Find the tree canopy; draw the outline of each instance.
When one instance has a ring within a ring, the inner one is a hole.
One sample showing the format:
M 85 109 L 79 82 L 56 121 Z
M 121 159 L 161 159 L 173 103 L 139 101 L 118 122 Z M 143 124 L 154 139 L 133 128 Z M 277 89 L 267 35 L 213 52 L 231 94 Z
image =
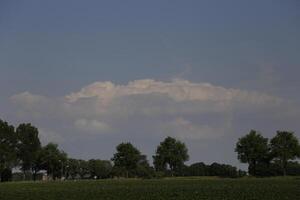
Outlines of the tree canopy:
M 0 175 L 2 176 L 2 173 L 7 172 L 10 170 L 17 161 L 17 150 L 16 146 L 17 142 L 17 135 L 15 134 L 14 127 L 8 124 L 7 122 L 0 120 Z M 3 181 L 2 177 L 1 181 Z
M 38 159 L 39 169 L 41 169 L 46 170 L 48 174 L 52 176 L 53 180 L 54 179 L 58 177 L 62 177 L 63 175 L 63 169 L 65 164 L 67 160 L 67 154 L 62 151 L 58 149 L 58 145 L 53 143 L 50 143 L 41 149 Z
M 41 144 L 38 135 L 38 129 L 30 124 L 21 124 L 17 127 L 16 132 L 18 139 L 18 146 L 17 144 L 18 152 L 18 156 L 21 162 L 22 170 L 24 171 L 28 170 L 35 171 L 38 157 L 38 155 L 41 149 Z
M 141 152 L 135 147 L 130 143 L 120 143 L 116 148 L 117 152 L 114 155 L 112 159 L 112 160 L 114 163 L 115 168 L 121 169 L 125 169 L 124 170 L 126 174 L 125 176 L 128 177 L 129 175 L 129 173 L 133 173 L 137 168 L 140 161 L 142 157 Z
M 110 161 L 104 160 L 92 159 L 88 161 L 90 176 L 92 178 L 98 178 L 96 179 L 103 178 L 108 178 L 110 176 L 112 169 L 112 165 Z
M 175 172 L 179 172 L 184 166 L 184 162 L 188 160 L 189 159 L 188 150 L 184 143 L 171 137 L 167 137 L 164 141 L 160 143 L 156 150 L 156 154 L 153 157 L 155 169 L 158 171 L 165 171 L 170 170 L 172 176 Z
M 59 149 L 58 145 L 50 142 L 44 146 L 41 145 L 38 129 L 29 123 L 20 124 L 16 129 L 11 125 L 4 121 L 0 120 L 0 177 L 1 181 L 7 181 L 12 180 L 13 175 L 17 175 L 20 180 L 34 180 L 39 171 L 47 170 L 47 175 L 53 179 L 61 178 L 65 179 L 84 179 L 95 178 L 100 179 L 114 177 L 137 177 L 146 178 L 170 176 L 203 176 L 238 177 L 245 176 L 246 172 L 239 170 L 235 167 L 227 164 L 220 164 L 215 162 L 209 165 L 199 162 L 190 165 L 185 165 L 185 161 L 189 160 L 188 149 L 184 143 L 174 138 L 170 137 L 165 138 L 157 147 L 153 160 L 154 167 L 150 166 L 146 156 L 138 149 L 130 143 L 121 143 L 116 146 L 116 152 L 110 160 L 92 159 L 88 160 L 69 158 L 65 152 Z M 277 131 L 277 134 L 270 141 L 255 130 L 251 130 L 248 134 L 238 139 L 235 149 L 241 162 L 250 164 L 248 169 L 249 175 L 260 176 L 300 175 L 300 163 L 294 160 L 300 157 L 300 145 L 298 139 L 293 132 L 283 131 Z M 21 169 L 23 172 L 13 172 L 13 169 Z
M 248 171 L 251 175 L 255 175 L 256 173 L 256 167 L 259 162 L 264 160 L 265 159 L 269 156 L 268 151 L 269 153 L 268 140 L 268 139 L 263 137 L 261 134 L 254 130 L 251 130 L 250 133 L 243 137 L 239 139 L 236 145 L 235 151 L 238 153 L 238 159 L 243 163 L 248 163 L 249 165 Z
M 274 157 L 274 158 L 278 159 L 281 165 L 283 171 L 283 175 L 286 175 L 286 172 L 288 161 L 300 157 L 300 146 L 297 138 L 295 137 L 293 132 L 281 131 L 277 131 L 277 135 L 271 140 L 271 150 Z

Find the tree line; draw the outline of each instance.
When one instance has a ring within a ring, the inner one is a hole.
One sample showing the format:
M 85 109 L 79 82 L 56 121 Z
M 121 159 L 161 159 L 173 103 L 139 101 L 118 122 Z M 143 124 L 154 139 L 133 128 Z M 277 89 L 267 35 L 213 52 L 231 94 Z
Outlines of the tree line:
M 53 180 L 62 178 L 69 179 L 94 179 L 120 177 L 126 177 L 157 178 L 169 176 L 202 176 L 239 177 L 247 175 L 245 171 L 239 170 L 235 167 L 230 165 L 215 163 L 209 165 L 199 162 L 187 166 L 185 162 L 189 159 L 188 150 L 184 143 L 174 138 L 170 137 L 165 138 L 157 147 L 153 159 L 153 166 L 150 165 L 146 155 L 142 154 L 137 148 L 130 143 L 122 143 L 116 146 L 116 152 L 110 160 L 91 159 L 89 160 L 76 159 L 68 157 L 67 153 L 59 149 L 57 144 L 49 143 L 43 147 L 40 141 L 38 129 L 29 123 L 20 124 L 17 128 L 0 119 L 0 175 L 1 181 L 8 181 L 12 179 L 12 170 L 16 168 L 22 171 L 18 174 L 21 180 L 36 180 L 41 171 L 46 171 L 48 176 Z M 299 156 L 300 149 L 298 139 L 291 133 L 281 133 L 272 139 L 270 145 L 267 138 L 263 138 L 258 132 L 252 131 L 247 135 L 239 140 L 235 149 L 238 153 L 239 160 L 244 163 L 249 163 L 249 174 L 254 176 L 267 175 L 275 166 L 285 174 L 290 174 L 292 166 L 295 172 L 300 174 L 300 167 L 298 163 L 289 161 Z M 281 175 L 273 172 L 269 175 Z M 295 152 L 290 149 L 297 149 Z M 282 145 L 282 141 L 287 142 Z
M 285 131 L 277 131 L 277 134 L 270 140 L 264 137 L 257 131 L 251 129 L 250 133 L 239 139 L 236 145 L 235 151 L 238 153 L 238 159 L 243 163 L 248 163 L 248 173 L 253 176 L 273 176 L 300 175 L 300 166 L 298 162 L 292 161 L 300 157 L 300 147 L 299 142 L 297 138 L 293 132 Z

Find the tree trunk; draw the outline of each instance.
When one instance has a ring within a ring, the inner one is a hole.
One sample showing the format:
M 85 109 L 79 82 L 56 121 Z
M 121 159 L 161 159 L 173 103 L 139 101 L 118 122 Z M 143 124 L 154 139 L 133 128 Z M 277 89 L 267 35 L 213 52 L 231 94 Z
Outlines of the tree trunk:
M 286 176 L 286 174 L 287 162 L 283 161 L 283 176 Z
M 23 170 L 23 181 L 27 180 L 26 179 L 26 172 L 27 171 Z
M 37 170 L 32 170 L 33 174 L 33 181 L 36 181 Z

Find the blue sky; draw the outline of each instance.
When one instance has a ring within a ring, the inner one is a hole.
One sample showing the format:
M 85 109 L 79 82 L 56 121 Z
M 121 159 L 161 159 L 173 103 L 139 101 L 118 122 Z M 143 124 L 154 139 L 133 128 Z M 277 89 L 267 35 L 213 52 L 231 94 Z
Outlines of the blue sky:
M 223 1 L 103 1 L 67 1 L 63 0 L 43 1 L 4 1 L 0 1 L 0 117 L 14 124 L 25 121 L 32 122 L 42 130 L 45 142 L 54 141 L 58 143 L 72 156 L 85 158 L 98 157 L 108 159 L 114 151 L 113 146 L 124 140 L 132 141 L 150 156 L 158 142 L 166 135 L 175 136 L 185 141 L 190 147 L 191 161 L 218 161 L 239 165 L 232 147 L 239 136 L 247 133 L 250 128 L 257 128 L 267 136 L 272 136 L 277 129 L 285 129 L 294 130 L 299 137 L 300 128 L 297 122 L 299 118 L 300 84 L 298 76 L 300 72 L 300 4 L 297 0 L 277 1 L 266 0 L 240 1 L 235 0 Z M 154 109 L 163 105 L 170 110 L 152 113 Z M 73 102 L 65 99 L 74 92 Z M 201 137 L 211 135 L 211 132 L 221 132 L 211 137 Z M 188 129 L 191 133 L 174 133 Z M 142 84 L 147 89 L 138 89 Z M 112 87 L 104 81 L 112 82 Z M 141 112 L 145 106 L 149 110 Z M 252 99 L 261 99 L 258 103 Z M 150 127 L 161 127 L 154 130 Z M 153 81 L 138 81 L 148 79 Z M 181 89 L 187 93 L 182 94 Z

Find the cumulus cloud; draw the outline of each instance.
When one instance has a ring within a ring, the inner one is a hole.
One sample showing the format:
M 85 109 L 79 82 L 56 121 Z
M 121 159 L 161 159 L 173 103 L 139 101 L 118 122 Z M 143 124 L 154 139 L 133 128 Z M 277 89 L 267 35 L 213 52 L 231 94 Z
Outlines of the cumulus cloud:
M 179 117 L 165 124 L 162 126 L 162 130 L 169 135 L 174 135 L 179 138 L 184 139 L 199 139 L 216 138 L 222 136 L 229 130 L 230 130 L 231 124 L 223 124 L 227 122 L 226 118 L 224 123 L 219 124 L 213 124 L 215 125 L 208 124 L 194 123 L 186 119 Z
M 31 117 L 38 121 L 43 120 L 45 124 L 52 122 L 55 126 L 59 125 L 70 132 L 74 132 L 80 134 L 90 133 L 97 134 L 114 134 L 121 133 L 128 134 L 138 127 L 146 132 L 155 131 L 162 134 L 172 135 L 177 137 L 194 139 L 203 138 L 214 138 L 225 134 L 231 126 L 231 117 L 232 113 L 251 112 L 259 112 L 263 109 L 277 109 L 282 105 L 283 100 L 277 97 L 253 91 L 248 91 L 217 86 L 207 83 L 195 83 L 185 80 L 178 79 L 168 82 L 157 81 L 149 79 L 136 80 L 124 85 L 118 85 L 111 82 L 96 82 L 83 88 L 76 92 L 71 93 L 61 97 L 52 98 L 33 94 L 26 92 L 15 95 L 10 98 L 14 104 L 18 105 L 17 110 L 26 118 Z
M 90 132 L 95 132 L 100 133 L 104 131 L 108 131 L 110 129 L 109 125 L 108 125 L 105 123 L 97 120 L 77 119 L 74 124 L 75 124 L 75 127 L 81 130 L 87 131 Z
M 175 79 L 171 82 L 162 82 L 149 79 L 142 80 L 138 80 L 130 82 L 126 85 L 116 85 L 110 82 L 97 82 L 83 88 L 79 91 L 66 96 L 66 99 L 70 102 L 75 102 L 83 98 L 96 97 L 105 105 L 109 104 L 114 98 L 125 96 L 141 94 L 159 94 L 166 95 L 174 100 L 178 102 L 187 101 L 205 101 L 222 102 L 224 103 L 232 101 L 237 101 L 254 104 L 267 104 L 271 103 L 274 104 L 279 103 L 279 99 L 268 95 L 255 92 L 251 92 L 235 89 L 229 89 L 222 87 L 212 85 L 208 83 L 193 83 L 186 80 Z

